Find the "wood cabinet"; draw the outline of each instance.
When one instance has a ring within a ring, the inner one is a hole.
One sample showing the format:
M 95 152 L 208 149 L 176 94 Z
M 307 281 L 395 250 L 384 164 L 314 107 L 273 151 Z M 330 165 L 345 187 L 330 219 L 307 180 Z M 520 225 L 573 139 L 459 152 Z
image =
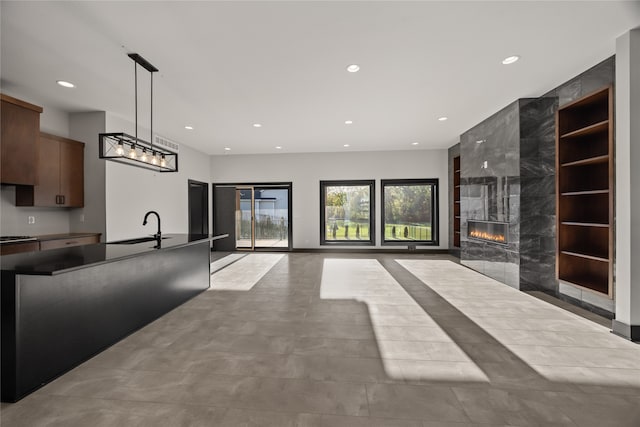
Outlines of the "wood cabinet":
M 38 157 L 38 184 L 34 186 L 16 186 L 16 206 L 61 207 L 82 207 L 84 203 L 84 143 L 44 133 L 41 133 Z
M 613 95 L 611 87 L 606 87 L 559 108 L 556 117 L 556 160 L 557 258 L 556 267 L 559 280 L 612 297 L 613 257 L 613 179 L 614 175 L 613 150 Z
M 0 184 L 34 185 L 37 183 L 37 153 L 38 149 L 41 107 L 1 94 L 1 106 L 0 175 Z
M 100 243 L 101 233 L 90 233 L 71 233 L 44 235 L 37 236 L 37 240 L 12 243 L 9 242 L 0 244 L 0 255 L 6 255 L 25 252 L 32 252 L 42 250 L 56 249 L 61 248 Z
M 39 241 L 28 241 L 26 242 L 6 243 L 0 244 L 0 255 L 7 255 L 25 252 L 39 251 Z
M 460 199 L 461 179 L 460 156 L 458 156 L 453 158 L 453 183 L 454 187 L 453 192 L 453 246 L 459 248 L 460 246 L 460 228 L 461 212 Z
M 42 250 L 56 249 L 60 248 L 69 247 L 92 244 L 100 242 L 100 234 L 91 234 L 93 235 L 80 234 L 74 235 L 73 233 L 63 237 L 51 237 L 41 236 L 39 249 Z

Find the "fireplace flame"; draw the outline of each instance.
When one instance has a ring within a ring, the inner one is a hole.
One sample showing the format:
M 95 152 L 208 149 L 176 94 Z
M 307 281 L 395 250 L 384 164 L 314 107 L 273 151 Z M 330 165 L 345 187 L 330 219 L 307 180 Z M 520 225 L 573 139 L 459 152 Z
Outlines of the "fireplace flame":
M 469 236 L 475 238 L 477 238 L 494 242 L 502 243 L 506 243 L 506 239 L 504 235 L 500 234 L 493 234 L 481 231 L 474 230 L 469 232 Z

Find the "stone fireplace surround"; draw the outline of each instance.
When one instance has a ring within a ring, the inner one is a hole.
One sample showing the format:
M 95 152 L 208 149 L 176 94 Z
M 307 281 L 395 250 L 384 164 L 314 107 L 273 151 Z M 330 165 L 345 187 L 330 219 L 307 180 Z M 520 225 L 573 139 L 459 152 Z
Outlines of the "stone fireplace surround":
M 557 108 L 599 88 L 613 83 L 615 74 L 615 57 L 611 57 L 539 98 L 518 99 L 460 136 L 460 143 L 449 149 L 450 170 L 453 157 L 459 154 L 461 159 L 461 237 L 460 258 L 462 264 L 521 290 L 541 290 L 605 315 L 612 315 L 614 308 L 613 300 L 586 293 L 579 293 L 565 283 L 558 283 L 555 272 L 555 113 Z M 468 220 L 508 222 L 508 241 L 505 245 L 468 238 Z

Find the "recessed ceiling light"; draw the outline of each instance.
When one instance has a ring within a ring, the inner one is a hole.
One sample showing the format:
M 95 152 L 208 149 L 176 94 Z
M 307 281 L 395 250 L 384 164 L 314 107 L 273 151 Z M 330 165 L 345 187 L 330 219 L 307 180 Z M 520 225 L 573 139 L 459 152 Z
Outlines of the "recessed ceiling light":
M 419 145 L 419 142 L 414 142 L 411 144 L 415 146 Z
M 59 85 L 66 88 L 74 88 L 75 86 L 76 85 L 72 83 L 67 81 L 59 80 L 57 82 L 58 86 Z
M 346 148 L 347 148 L 351 145 L 347 144 L 342 145 Z
M 502 64 L 507 65 L 512 64 L 519 60 L 521 58 L 517 55 L 513 55 L 506 58 L 502 61 Z
M 255 123 L 254 122 L 253 127 L 258 128 L 262 127 L 263 126 L 259 123 Z
M 352 64 L 347 67 L 347 71 L 351 73 L 355 73 L 359 71 L 360 69 L 359 65 L 355 64 Z
M 279 150 L 283 148 L 281 146 L 277 146 L 276 145 L 275 149 Z
M 344 123 L 347 125 L 353 124 L 353 121 L 351 120 L 346 120 Z
M 184 128 L 188 130 L 192 130 L 195 129 L 191 126 L 188 125 L 184 127 Z
M 438 120 L 440 121 L 444 121 L 448 120 L 448 117 L 442 116 L 443 117 L 439 117 Z
M 224 150 L 227 151 L 231 151 L 231 148 L 227 147 L 225 147 Z

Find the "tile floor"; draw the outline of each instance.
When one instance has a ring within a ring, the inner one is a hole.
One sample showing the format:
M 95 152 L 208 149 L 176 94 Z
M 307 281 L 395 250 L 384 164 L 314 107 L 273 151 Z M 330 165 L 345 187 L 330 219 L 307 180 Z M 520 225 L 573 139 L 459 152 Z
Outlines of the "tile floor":
M 212 288 L 15 404 L 3 404 L 0 413 L 1 426 L 288 426 L 305 427 L 504 426 L 640 426 L 640 346 L 611 334 L 606 327 L 499 283 L 455 263 L 448 256 L 402 255 L 253 254 L 242 257 L 212 275 Z

